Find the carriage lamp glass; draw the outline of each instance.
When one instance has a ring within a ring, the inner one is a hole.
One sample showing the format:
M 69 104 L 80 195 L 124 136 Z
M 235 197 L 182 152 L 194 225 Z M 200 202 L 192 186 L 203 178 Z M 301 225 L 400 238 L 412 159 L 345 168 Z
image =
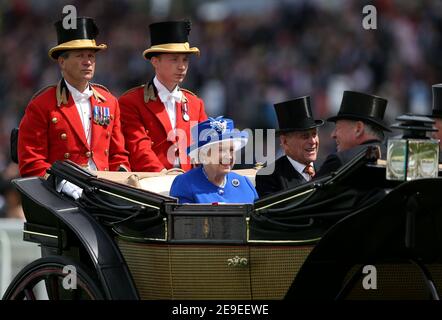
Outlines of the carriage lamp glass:
M 408 181 L 423 178 L 432 178 L 438 176 L 439 150 L 439 140 L 433 139 L 392 139 L 388 140 L 387 153 L 386 179 L 391 180 Z

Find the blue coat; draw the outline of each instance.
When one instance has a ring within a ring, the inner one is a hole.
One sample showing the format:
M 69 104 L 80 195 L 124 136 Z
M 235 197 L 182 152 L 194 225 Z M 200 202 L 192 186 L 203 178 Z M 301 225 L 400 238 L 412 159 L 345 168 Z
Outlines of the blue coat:
M 226 176 L 227 179 L 224 187 L 216 186 L 207 179 L 201 167 L 198 167 L 176 177 L 171 187 L 170 195 L 179 199 L 179 203 L 254 203 L 254 201 L 258 199 L 258 195 L 251 181 L 246 177 L 230 172 Z

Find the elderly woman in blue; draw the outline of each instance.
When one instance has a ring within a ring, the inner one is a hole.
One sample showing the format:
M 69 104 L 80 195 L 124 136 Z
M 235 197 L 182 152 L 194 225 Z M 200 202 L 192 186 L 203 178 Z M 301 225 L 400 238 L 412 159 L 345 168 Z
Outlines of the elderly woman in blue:
M 178 198 L 180 203 L 252 203 L 259 198 L 251 181 L 247 178 L 232 172 L 231 171 L 235 161 L 235 152 L 247 145 L 248 135 L 246 131 L 240 132 L 234 129 L 233 120 L 221 117 L 215 119 L 211 118 L 194 126 L 191 131 L 194 144 L 188 148 L 188 153 L 190 158 L 201 165 L 175 178 L 170 191 L 170 195 Z

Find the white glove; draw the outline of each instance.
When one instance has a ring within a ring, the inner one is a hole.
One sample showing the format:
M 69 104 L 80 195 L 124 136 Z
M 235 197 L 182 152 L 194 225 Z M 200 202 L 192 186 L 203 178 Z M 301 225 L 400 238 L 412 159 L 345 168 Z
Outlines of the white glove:
M 71 182 L 64 180 L 63 180 L 58 184 L 57 188 L 57 192 L 61 192 L 75 199 L 76 200 L 81 197 L 82 193 L 83 190 L 79 187 L 76 185 L 71 183 Z

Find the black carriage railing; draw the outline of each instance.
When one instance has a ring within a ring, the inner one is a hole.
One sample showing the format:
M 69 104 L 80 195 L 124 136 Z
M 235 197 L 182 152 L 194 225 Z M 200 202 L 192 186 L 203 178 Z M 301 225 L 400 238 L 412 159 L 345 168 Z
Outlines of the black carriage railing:
M 367 147 L 367 149 L 361 152 L 338 170 L 329 175 L 302 185 L 293 189 L 284 191 L 259 200 L 255 204 L 255 209 L 251 217 L 251 239 L 258 239 L 262 238 L 271 239 L 289 239 L 295 233 L 302 239 L 318 238 L 329 228 L 343 218 L 356 210 L 372 205 L 384 197 L 397 183 L 385 181 L 385 168 L 375 164 L 379 157 L 378 147 Z
M 166 215 L 164 211 L 164 203 L 174 203 L 177 199 L 125 185 L 101 178 L 71 162 L 67 161 L 63 162 L 56 162 L 49 170 L 50 176 L 49 181 L 53 186 L 54 190 L 56 184 L 63 179 L 70 181 L 84 190 L 77 204 L 87 212 L 92 215 L 104 225 L 114 229 L 120 233 L 129 233 L 144 234 L 154 233 L 155 237 L 164 238 L 163 220 Z

